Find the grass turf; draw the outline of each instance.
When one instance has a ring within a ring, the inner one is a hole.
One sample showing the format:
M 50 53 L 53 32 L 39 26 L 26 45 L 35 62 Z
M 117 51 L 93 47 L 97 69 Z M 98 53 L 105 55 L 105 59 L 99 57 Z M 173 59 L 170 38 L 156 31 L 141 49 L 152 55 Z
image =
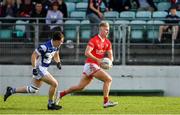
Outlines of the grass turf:
M 0 96 L 0 114 L 180 114 L 180 98 L 176 97 L 152 97 L 132 96 L 111 96 L 110 99 L 114 101 L 118 101 L 120 104 L 114 107 L 104 109 L 102 106 L 103 98 L 102 96 L 68 96 L 64 97 L 60 104 L 64 108 L 60 110 L 51 111 L 53 110 L 47 110 L 47 96 L 34 96 L 14 95 L 9 98 L 8 98 L 7 102 L 3 102 L 3 96 Z

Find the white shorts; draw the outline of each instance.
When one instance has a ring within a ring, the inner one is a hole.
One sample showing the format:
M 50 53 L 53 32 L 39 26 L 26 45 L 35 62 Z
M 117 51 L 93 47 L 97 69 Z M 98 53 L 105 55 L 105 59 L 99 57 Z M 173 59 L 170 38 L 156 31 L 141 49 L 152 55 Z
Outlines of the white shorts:
M 83 70 L 83 74 L 89 77 L 93 77 L 93 74 L 100 70 L 100 68 L 97 64 L 91 63 L 86 63 L 84 66 Z
M 45 75 L 50 74 L 47 70 L 47 67 L 38 66 L 37 71 L 38 69 L 38 75 L 36 76 L 33 75 L 33 79 L 34 78 L 38 80 L 45 76 Z

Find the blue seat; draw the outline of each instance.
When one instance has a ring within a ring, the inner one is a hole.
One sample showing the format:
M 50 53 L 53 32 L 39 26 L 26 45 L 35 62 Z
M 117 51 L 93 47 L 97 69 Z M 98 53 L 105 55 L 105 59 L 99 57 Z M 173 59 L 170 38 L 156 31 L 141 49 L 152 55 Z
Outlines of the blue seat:
M 177 10 L 176 15 L 180 17 L 180 11 L 178 11 Z
M 105 12 L 104 15 L 105 19 L 112 19 L 119 18 L 119 13 L 116 11 L 107 11 L 109 12 Z
M 135 19 L 135 12 L 131 11 L 122 11 L 120 14 L 120 18 L 123 19 L 125 19 L 130 20 Z
M 158 11 L 168 11 L 171 6 L 170 2 L 159 2 L 157 6 Z
M 11 40 L 12 38 L 12 30 L 6 29 L 2 29 L 4 30 L 0 30 L 0 40 Z
M 89 20 L 84 20 L 82 21 L 81 22 L 81 26 L 80 33 L 80 37 L 82 40 L 82 41 L 86 40 L 85 41 L 90 39 L 91 35 L 91 28 Z
M 84 19 L 86 18 L 86 12 L 82 11 L 72 11 L 70 14 L 70 18 Z
M 77 5 L 73 2 L 66 2 L 68 14 L 69 16 L 71 12 L 74 11 L 75 11 L 75 5 Z
M 64 30 L 65 38 L 68 40 L 76 41 L 77 37 L 77 31 L 78 33 L 77 27 L 80 26 L 80 21 L 76 20 L 67 20 L 66 22 L 65 20 L 64 26 Z
M 164 24 L 164 21 L 156 20 L 152 21 L 148 21 L 147 24 L 147 40 L 150 42 L 154 42 L 158 41 L 159 31 L 159 29 L 160 25 Z
M 163 11 L 155 11 L 155 13 L 154 11 L 152 15 L 153 19 L 158 20 L 164 20 L 164 18 L 169 14 L 167 12 Z
M 140 20 L 134 20 L 130 22 L 131 26 L 131 41 L 134 42 L 142 42 L 144 39 L 144 35 L 146 28 L 146 21 Z
M 78 2 L 80 3 L 76 3 L 76 11 L 86 11 L 88 6 L 88 3 L 86 2 Z
M 21 38 L 25 35 L 26 31 L 26 24 L 27 24 L 30 22 L 28 21 L 17 20 L 16 22 L 15 31 L 17 37 L 20 38 Z
M 139 18 L 137 19 L 142 19 L 149 20 L 151 17 L 151 12 L 149 11 L 137 11 L 136 14 L 136 19 Z

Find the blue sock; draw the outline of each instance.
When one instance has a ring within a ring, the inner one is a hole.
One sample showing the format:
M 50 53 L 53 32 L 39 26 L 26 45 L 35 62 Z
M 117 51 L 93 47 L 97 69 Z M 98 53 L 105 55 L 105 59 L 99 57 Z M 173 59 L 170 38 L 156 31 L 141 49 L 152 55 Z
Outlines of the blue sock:
M 48 105 L 49 105 L 53 104 L 53 100 L 48 100 Z
M 16 93 L 16 88 L 12 88 L 11 92 L 12 94 Z

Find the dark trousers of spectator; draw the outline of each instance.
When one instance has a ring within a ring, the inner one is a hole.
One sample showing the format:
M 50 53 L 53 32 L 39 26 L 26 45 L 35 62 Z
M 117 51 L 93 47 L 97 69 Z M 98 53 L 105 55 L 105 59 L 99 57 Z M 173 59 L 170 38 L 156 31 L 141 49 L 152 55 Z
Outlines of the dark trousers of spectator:
M 93 36 L 97 34 L 98 32 L 98 25 L 101 21 L 101 20 L 96 14 L 92 13 L 90 14 L 88 14 L 87 17 L 92 25 L 91 30 L 91 35 Z

